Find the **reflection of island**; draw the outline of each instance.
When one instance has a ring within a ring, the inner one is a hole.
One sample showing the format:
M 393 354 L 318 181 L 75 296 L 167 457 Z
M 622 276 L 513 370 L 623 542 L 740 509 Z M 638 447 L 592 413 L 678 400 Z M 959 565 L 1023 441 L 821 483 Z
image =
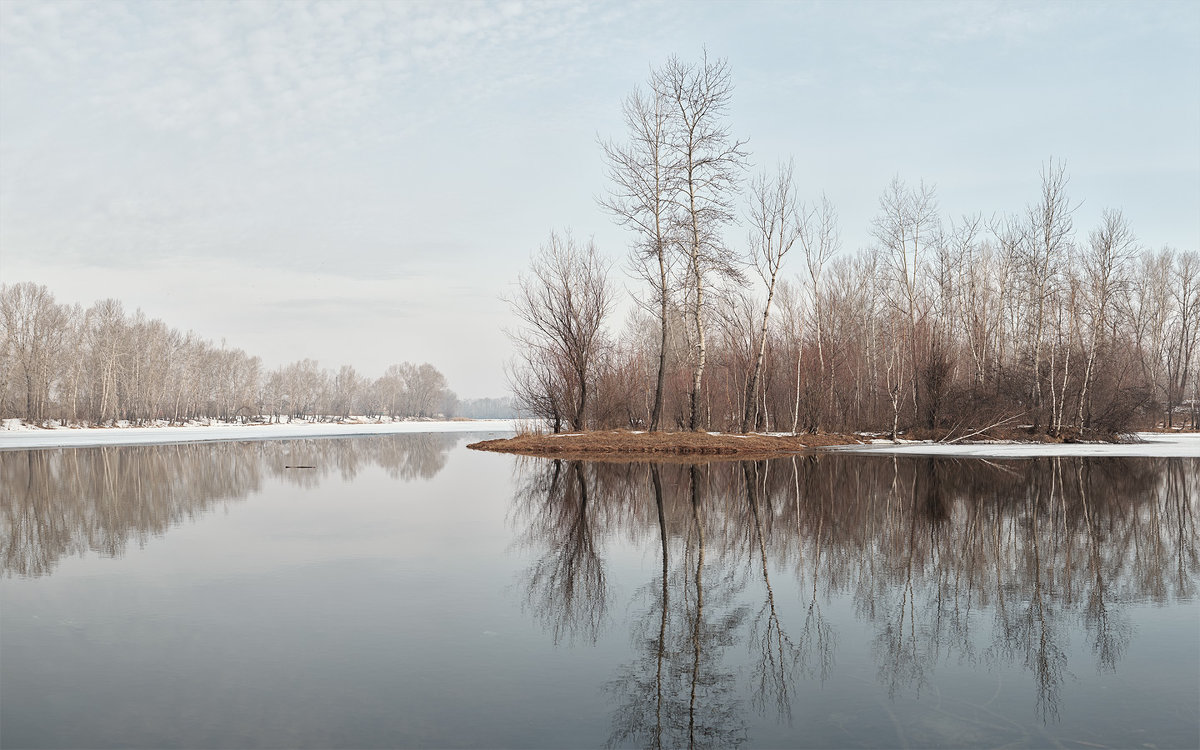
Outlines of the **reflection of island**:
M 382 466 L 395 480 L 430 479 L 444 467 L 447 453 L 463 436 L 445 432 L 347 438 L 62 449 L 0 452 L 0 550 L 5 574 L 35 576 L 48 574 L 62 557 L 92 551 L 119 557 L 130 540 L 140 544 L 188 518 L 195 518 L 220 502 L 241 499 L 261 488 L 265 478 L 276 478 L 301 486 L 314 486 L 333 472 L 349 480 L 364 466 Z M 313 469 L 289 470 L 288 465 L 306 465 Z
M 556 635 L 581 632 L 594 640 L 610 604 L 602 552 L 609 537 L 630 539 L 660 557 L 661 571 L 639 591 L 632 633 L 636 657 L 620 669 L 609 687 L 616 704 L 612 743 L 653 746 L 734 746 L 745 737 L 739 695 L 749 695 L 753 707 L 789 718 L 797 679 L 825 679 L 835 661 L 835 634 L 820 605 L 834 595 L 852 597 L 858 617 L 872 624 L 878 680 L 892 692 L 921 689 L 937 664 L 951 658 L 969 663 L 1022 665 L 1036 680 L 1038 715 L 1050 721 L 1058 715 L 1059 689 L 1067 672 L 1066 635 L 1081 621 L 1099 669 L 1114 670 L 1133 635 L 1124 607 L 1132 603 L 1194 598 L 1200 571 L 1196 510 L 1200 462 L 1189 459 L 1105 459 L 1059 458 L 1004 462 L 829 456 L 693 466 L 532 460 L 524 464 L 514 512 L 526 544 L 544 553 L 527 574 L 527 602 Z M 734 689 L 735 674 L 723 655 L 737 643 L 750 650 L 754 667 L 744 690 Z M 800 616 L 783 617 L 778 599 L 782 590 L 801 596 Z M 772 576 L 791 570 L 796 578 L 782 583 Z

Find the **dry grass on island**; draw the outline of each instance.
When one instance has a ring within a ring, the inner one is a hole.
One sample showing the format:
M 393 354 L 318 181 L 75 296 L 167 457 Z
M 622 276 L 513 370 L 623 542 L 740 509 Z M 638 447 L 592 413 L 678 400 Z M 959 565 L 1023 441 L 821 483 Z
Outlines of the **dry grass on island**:
M 734 459 L 767 458 L 785 456 L 802 452 L 809 448 L 863 443 L 862 439 L 853 436 L 822 433 L 780 436 L 756 434 L 712 434 L 705 432 L 642 432 L 616 430 L 550 434 L 524 433 L 511 438 L 490 440 L 469 444 L 468 449 L 557 458 L 613 459 L 627 461 L 643 459 L 662 460 L 677 456 L 689 458 Z
M 744 434 L 697 432 L 649 432 L 622 430 L 596 430 L 583 432 L 548 433 L 524 432 L 510 438 L 482 441 L 466 446 L 475 450 L 555 458 L 620 461 L 721 460 L 762 459 L 790 456 L 814 448 L 869 443 L 887 435 L 825 433 L 789 435 Z M 1124 442 L 1124 437 L 1115 433 L 1096 433 L 1086 437 L 1072 433 L 1050 436 L 1025 428 L 992 427 L 975 431 L 941 430 L 917 430 L 900 433 L 902 442 L 960 443 L 1109 443 Z

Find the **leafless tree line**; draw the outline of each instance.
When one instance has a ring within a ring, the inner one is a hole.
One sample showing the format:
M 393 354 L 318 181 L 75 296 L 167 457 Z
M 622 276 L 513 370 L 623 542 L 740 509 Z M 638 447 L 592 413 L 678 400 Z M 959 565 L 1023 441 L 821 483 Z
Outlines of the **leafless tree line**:
M 454 416 L 458 401 L 442 374 L 431 364 L 392 364 L 379 378 L 369 379 L 348 365 L 330 371 L 309 358 L 268 371 L 257 356 L 177 330 L 138 311 L 127 315 L 120 302 L 108 298 L 89 307 L 57 303 L 46 286 L 25 282 L 0 286 L 0 417 L 99 424 L 125 420 L 134 423 L 161 420 L 180 422 L 194 419 L 243 420 L 257 418 L 328 419 L 357 415 L 392 418 Z
M 881 194 L 870 246 L 853 254 L 841 251 L 837 210 L 822 194 L 801 199 L 793 163 L 743 181 L 748 164 L 744 141 L 734 137 L 727 120 L 732 88 L 727 62 L 705 58 L 694 65 L 671 58 L 623 102 L 627 137 L 601 142 L 609 167 L 609 189 L 600 202 L 633 235 L 628 270 L 642 282 L 633 311 L 618 332 L 607 314 L 616 298 L 608 267 L 593 245 L 575 252 L 587 260 L 563 266 L 547 250 L 535 258 L 512 308 L 528 326 L 514 333 L 521 363 L 510 378 L 517 401 L 555 427 L 807 431 L 928 431 L 954 440 L 988 428 L 1017 427 L 1056 436 L 1117 432 L 1141 425 L 1196 426 L 1200 372 L 1196 346 L 1200 323 L 1200 255 L 1166 248 L 1156 252 L 1141 247 L 1122 212 L 1110 208 L 1087 234 L 1077 231 L 1065 164 L 1050 159 L 1041 169 L 1041 191 L 1024 210 L 949 218 L 941 214 L 934 185 L 893 180 Z M 725 241 L 740 204 L 748 236 L 741 246 Z M 552 235 L 550 249 L 565 244 Z

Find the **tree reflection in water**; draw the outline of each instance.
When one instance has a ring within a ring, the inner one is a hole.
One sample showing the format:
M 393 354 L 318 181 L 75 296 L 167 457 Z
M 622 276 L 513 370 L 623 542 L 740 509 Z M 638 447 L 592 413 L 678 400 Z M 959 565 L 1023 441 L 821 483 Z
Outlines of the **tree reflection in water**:
M 892 694 L 922 691 L 939 663 L 1019 666 L 1035 678 L 1037 715 L 1045 722 L 1058 719 L 1061 685 L 1070 676 L 1066 636 L 1081 622 L 1098 670 L 1115 670 L 1134 634 L 1125 610 L 1129 604 L 1194 598 L 1200 573 L 1195 516 L 1200 463 L 1192 459 L 1103 459 L 1067 458 L 1003 461 L 825 455 L 763 462 L 659 465 L 529 460 L 522 463 L 514 516 L 525 544 L 542 552 L 527 574 L 527 602 L 557 638 L 571 632 L 595 641 L 610 605 L 603 553 L 606 538 L 622 537 L 662 557 L 654 578 L 637 591 L 631 623 L 635 655 L 607 686 L 616 705 L 611 743 L 659 747 L 736 746 L 747 735 L 740 695 L 750 695 L 753 708 L 790 720 L 797 679 L 826 679 L 835 661 L 836 639 L 821 605 L 836 596 L 851 596 L 858 618 L 871 624 L 878 681 Z M 750 650 L 752 669 L 744 694 L 725 652 L 740 643 Z M 794 577 L 781 588 L 775 577 L 787 571 Z M 780 607 L 780 592 L 801 599 Z
M 460 434 L 422 433 L 403 435 L 329 439 L 56 449 L 0 452 L 0 557 L 5 575 L 38 576 L 49 574 L 63 557 L 92 551 L 109 556 L 121 556 L 130 542 L 140 545 L 187 519 L 196 518 L 221 504 L 242 499 L 262 488 L 265 479 L 274 478 L 308 488 L 335 474 L 350 480 L 366 466 L 381 466 L 394 480 L 430 479 L 444 467 L 447 452 L 463 438 Z M 289 465 L 314 466 L 304 470 L 288 470 Z
M 589 485 L 594 495 L 601 491 L 585 475 L 587 469 L 583 463 L 555 460 L 539 466 L 540 470 L 527 473 L 517 496 L 524 501 L 517 504 L 526 513 L 528 529 L 524 537 L 525 544 L 536 545 L 542 540 L 554 540 L 534 562 L 528 571 L 525 595 L 527 605 L 551 630 L 556 644 L 568 637 L 594 642 L 606 616 L 609 598 L 604 562 L 598 546 L 598 538 L 603 539 L 605 519 L 601 507 L 589 502 Z
M 532 552 L 522 585 L 523 604 L 557 641 L 596 642 L 623 603 L 615 601 L 605 550 L 627 545 L 656 557 L 630 608 L 631 655 L 606 684 L 614 708 L 611 744 L 663 747 L 734 747 L 747 741 L 750 710 L 790 721 L 804 682 L 830 678 L 840 644 L 829 614 L 833 600 L 853 602 L 854 616 L 869 628 L 876 680 L 893 696 L 920 694 L 941 664 L 1023 669 L 1033 680 L 1037 714 L 1045 722 L 1058 720 L 1066 681 L 1086 668 L 1118 671 L 1135 636 L 1131 604 L 1195 601 L 1200 568 L 1196 511 L 1200 461 L 1192 459 L 1054 459 L 997 461 L 834 455 L 746 463 L 624 464 L 527 459 L 520 462 L 510 517 L 519 543 Z M 259 490 L 271 479 L 308 486 L 333 475 L 351 479 L 368 466 L 380 466 L 397 479 L 432 478 L 461 435 L 416 434 L 349 439 L 0 452 L 0 553 L 7 576 L 46 576 L 64 556 L 92 552 L 116 556 L 179 523 Z M 1086 638 L 1086 650 L 1070 649 L 1069 637 Z

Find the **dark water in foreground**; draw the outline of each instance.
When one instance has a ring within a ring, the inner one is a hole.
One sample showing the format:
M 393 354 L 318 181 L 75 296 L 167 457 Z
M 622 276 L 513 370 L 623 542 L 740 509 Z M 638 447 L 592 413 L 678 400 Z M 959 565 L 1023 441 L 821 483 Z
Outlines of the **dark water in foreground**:
M 840 455 L 702 466 L 552 462 L 469 452 L 463 435 L 399 435 L 325 440 L 0 452 L 0 743 L 5 747 L 929 747 L 1194 747 L 1200 744 L 1200 533 L 1200 461 L 1193 459 L 1055 459 L 994 461 Z

